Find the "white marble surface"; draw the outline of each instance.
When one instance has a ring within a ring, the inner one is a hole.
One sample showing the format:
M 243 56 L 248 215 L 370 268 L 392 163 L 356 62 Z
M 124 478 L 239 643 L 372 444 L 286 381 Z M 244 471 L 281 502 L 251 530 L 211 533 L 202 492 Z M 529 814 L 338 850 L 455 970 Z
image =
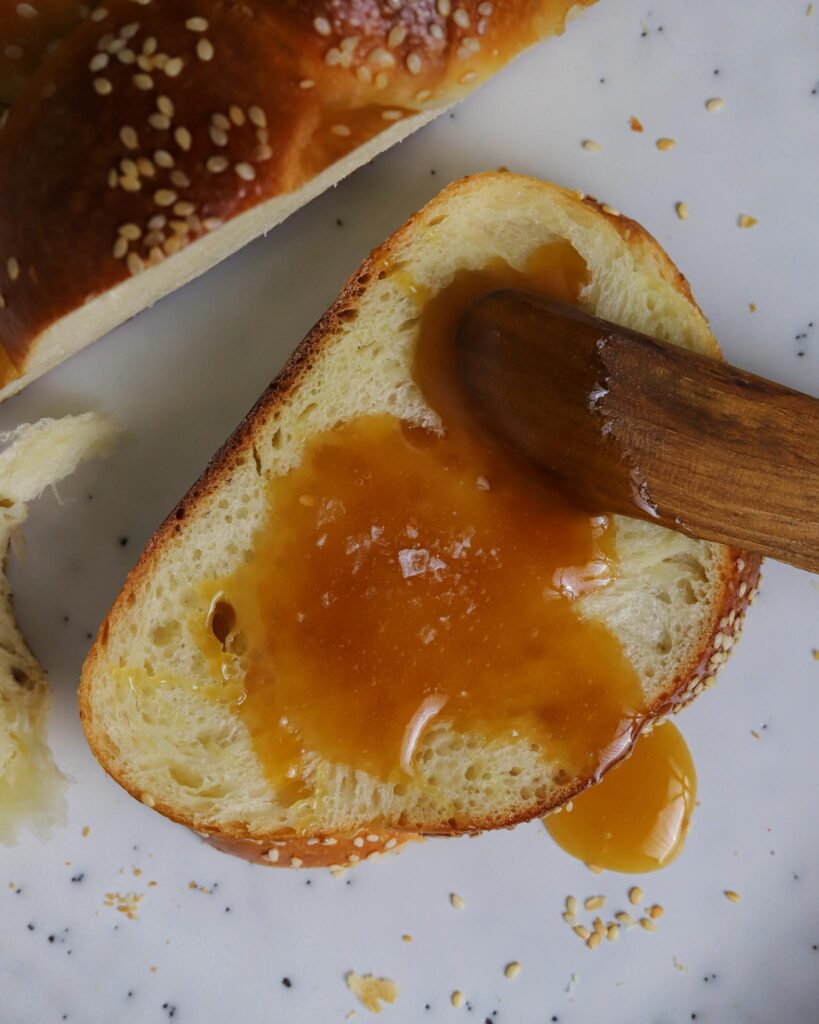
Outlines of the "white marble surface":
M 807 0 L 602 1 L 558 39 L 529 54 L 458 109 L 312 204 L 274 232 L 0 407 L 0 429 L 32 418 L 94 408 L 112 411 L 131 435 L 108 462 L 89 465 L 61 488 L 62 507 L 48 495 L 32 509 L 26 565 L 11 566 L 22 624 L 51 676 L 56 695 L 51 735 L 58 761 L 72 776 L 69 825 L 44 845 L 30 839 L 0 853 L 0 1020 L 5 1024 L 214 1023 L 233 1018 L 252 1024 L 333 1024 L 357 1006 L 342 979 L 350 968 L 396 979 L 399 1000 L 384 1011 L 384 1022 L 486 1021 L 500 1024 L 605 1021 L 811 1024 L 819 1019 L 819 843 L 816 785 L 819 712 L 819 588 L 808 575 L 770 563 L 743 639 L 716 687 L 679 720 L 697 762 L 701 800 L 686 850 L 668 870 L 641 880 L 649 898 L 667 907 L 656 935 L 637 930 L 590 953 L 559 918 L 565 894 L 607 893 L 618 910 L 632 879 L 609 873 L 596 878 L 553 846 L 540 824 L 473 840 L 433 842 L 335 880 L 329 874 L 264 870 L 221 855 L 126 796 L 102 773 L 84 744 L 75 708 L 76 679 L 91 636 L 143 543 L 365 254 L 443 184 L 464 173 L 503 164 L 591 192 L 647 225 L 685 271 L 730 360 L 810 392 L 819 393 L 819 311 L 819 15 L 806 16 Z M 104 905 L 109 892 L 142 894 L 136 921 Z M 515 958 L 524 965 L 517 980 L 506 980 L 502 967 Z M 677 149 L 663 154 L 653 144 L 660 135 L 677 139 Z M 469 1004 L 456 1011 L 448 1000 L 453 989 L 463 990 Z M 759 217 L 753 230 L 736 227 L 740 212 Z M 706 113 L 705 100 L 724 96 L 724 110 Z M 596 155 L 580 148 L 586 137 L 604 146 Z M 687 222 L 674 215 L 678 199 L 690 206 Z M 726 887 L 742 893 L 739 906 L 723 899 Z M 450 907 L 451 890 L 464 896 L 465 910 Z M 646 126 L 643 135 L 628 130 L 631 114 Z

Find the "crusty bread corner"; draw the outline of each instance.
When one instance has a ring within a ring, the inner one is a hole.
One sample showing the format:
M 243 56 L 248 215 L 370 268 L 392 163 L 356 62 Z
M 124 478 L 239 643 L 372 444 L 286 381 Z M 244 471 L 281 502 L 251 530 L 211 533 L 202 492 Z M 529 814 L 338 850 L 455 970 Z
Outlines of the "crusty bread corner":
M 324 800 L 307 827 L 272 795 L 242 723 L 228 710 L 199 704 L 185 680 L 206 678 L 208 670 L 186 627 L 192 616 L 206 615 L 190 574 L 213 579 L 229 573 L 249 548 L 265 512 L 265 479 L 295 466 L 310 435 L 355 415 L 386 411 L 432 427 L 437 421 L 411 380 L 411 358 L 419 315 L 416 294 L 401 281 L 415 280 L 423 292 L 435 294 L 462 268 L 479 268 L 499 257 L 520 268 L 534 248 L 559 239 L 568 240 L 587 262 L 590 278 L 580 304 L 593 314 L 715 357 L 719 349 L 685 281 L 655 240 L 639 225 L 589 197 L 512 173 L 480 174 L 452 184 L 411 219 L 365 261 L 195 485 L 154 535 L 104 622 L 85 664 L 80 692 L 81 715 L 92 749 L 108 772 L 137 798 L 226 848 L 260 862 L 280 864 L 346 863 L 366 850 L 366 835 L 395 838 L 397 845 L 422 834 L 456 834 L 509 825 L 548 813 L 592 783 L 588 777 L 560 781 L 552 766 L 513 747 L 494 748 L 467 737 L 459 748 L 444 723 L 429 729 L 417 757 L 418 792 L 402 798 L 361 772 L 321 763 L 316 770 Z M 621 517 L 615 519 L 619 570 L 615 582 L 577 602 L 578 614 L 604 622 L 615 635 L 640 676 L 648 709 L 646 729 L 709 687 L 737 637 L 758 581 L 759 557 Z M 479 759 L 488 783 L 466 784 L 464 766 L 466 758 Z M 150 675 L 145 696 L 122 679 L 130 667 Z
M 595 0 L 418 0 L 403 5 L 370 0 L 246 0 L 242 4 L 211 0 L 110 0 L 87 9 L 87 17 L 51 52 L 46 44 L 47 34 L 64 32 L 60 0 L 48 0 L 56 8 L 41 20 L 0 14 L 0 31 L 17 29 L 32 55 L 29 72 L 7 115 L 0 116 L 0 402 L 106 332 L 267 231 L 305 203 L 469 94 L 518 54 L 541 39 L 562 32 L 569 17 Z M 20 81 L 8 77 L 7 92 L 17 91 Z M 3 88 L 2 42 L 0 38 L 0 96 Z
M 9 548 L 27 516 L 27 503 L 72 472 L 84 460 L 109 453 L 118 432 L 106 416 L 90 413 L 23 425 L 11 434 L 0 435 L 0 635 L 0 843 L 13 844 L 22 825 L 41 835 L 60 822 L 65 812 L 64 777 L 56 766 L 46 742 L 50 697 L 45 674 L 24 640 L 14 618 L 11 590 L 4 569 Z

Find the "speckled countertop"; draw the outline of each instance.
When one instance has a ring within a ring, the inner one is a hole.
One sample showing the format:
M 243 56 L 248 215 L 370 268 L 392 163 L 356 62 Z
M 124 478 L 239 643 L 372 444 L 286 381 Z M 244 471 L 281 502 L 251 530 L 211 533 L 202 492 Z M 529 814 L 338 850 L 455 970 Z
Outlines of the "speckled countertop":
M 686 849 L 672 867 L 652 876 L 595 875 L 557 850 L 539 823 L 477 839 L 430 842 L 337 879 L 328 874 L 264 870 L 222 855 L 127 797 L 99 769 L 84 744 L 75 708 L 75 683 L 92 634 L 144 542 L 364 255 L 446 182 L 464 173 L 503 164 L 590 192 L 647 225 L 686 273 L 730 360 L 802 390 L 819 393 L 819 20 L 802 0 L 712 0 L 695 4 L 604 0 L 558 39 L 527 55 L 461 107 L 315 202 L 274 232 L 0 407 L 0 430 L 34 418 L 94 408 L 112 411 L 130 434 L 110 460 L 86 466 L 60 488 L 63 505 L 48 496 L 32 507 L 26 564 L 11 566 L 21 621 L 56 690 L 52 737 L 58 761 L 72 777 L 69 824 L 45 844 L 30 839 L 0 853 L 0 1020 L 2 1024 L 212 1022 L 315 1024 L 371 1017 L 344 985 L 349 970 L 396 980 L 399 994 L 380 1019 L 397 1024 L 466 1020 L 496 1024 L 605 1021 L 811 1024 L 819 1018 L 819 822 L 815 784 L 819 719 L 819 584 L 804 573 L 768 564 L 759 598 L 720 684 L 678 720 L 698 764 L 701 800 Z M 653 934 L 638 928 L 589 952 L 560 918 L 566 895 L 606 894 L 607 912 L 628 908 L 627 889 L 637 881 L 666 910 Z

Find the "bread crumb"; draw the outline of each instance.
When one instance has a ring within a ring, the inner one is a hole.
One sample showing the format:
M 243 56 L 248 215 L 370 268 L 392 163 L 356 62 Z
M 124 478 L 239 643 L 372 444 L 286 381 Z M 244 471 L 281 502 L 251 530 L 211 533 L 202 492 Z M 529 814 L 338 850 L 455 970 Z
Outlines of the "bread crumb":
M 401 938 L 403 942 L 408 943 L 413 941 L 413 936 L 410 934 L 403 934 Z
M 647 917 L 640 918 L 640 925 L 644 930 L 653 932 L 657 930 L 657 927 L 653 920 Z
M 751 313 L 755 313 L 757 311 L 757 307 L 755 303 L 751 302 L 750 304 L 749 302 L 749 310 Z
M 520 974 L 522 967 L 521 962 L 513 961 L 505 965 L 504 972 L 505 977 L 509 979 L 514 979 Z
M 83 838 L 87 838 L 90 833 L 90 826 L 87 825 L 83 827 L 81 834 Z
M 710 112 L 716 112 L 720 110 L 724 107 L 725 103 L 724 99 L 720 97 L 711 97 L 705 103 L 705 109 Z
M 680 220 L 687 220 L 689 213 L 687 203 L 683 201 L 680 201 L 675 204 L 675 210 L 677 215 Z
M 630 128 L 633 132 L 637 132 L 642 133 L 644 129 L 642 124 L 636 116 L 632 116 L 629 121 Z
M 374 1013 L 380 1013 L 383 1008 L 382 1003 L 394 1004 L 398 994 L 398 986 L 393 980 L 376 977 L 372 974 L 362 975 L 350 970 L 345 977 L 346 986 L 365 1008 Z
M 588 139 L 582 141 L 582 148 L 588 152 L 594 153 L 598 153 L 602 151 L 602 146 L 594 140 Z
M 465 903 L 462 897 L 458 894 L 453 892 L 449 894 L 449 899 L 452 907 L 457 910 L 463 910 L 465 907 Z
M 123 894 L 116 892 L 110 892 L 105 894 L 104 905 L 115 909 L 119 912 L 124 914 L 129 920 L 138 920 L 138 906 L 144 894 L 130 892 Z
M 741 901 L 741 896 L 736 892 L 732 890 L 725 890 L 724 893 L 725 898 L 731 902 L 736 904 Z
M 647 913 L 650 918 L 655 920 L 659 918 L 663 915 L 664 911 L 664 907 L 660 904 L 656 904 L 649 908 L 648 907 Z
M 464 1001 L 464 995 L 460 990 L 456 990 L 451 993 L 450 1001 L 453 1007 L 459 1008 L 463 1005 Z
M 657 149 L 664 152 L 669 151 L 675 148 L 677 144 L 673 138 L 663 137 L 657 139 L 655 144 Z
M 746 214 L 739 214 L 737 223 L 740 228 L 750 228 L 757 224 L 758 220 L 754 216 Z

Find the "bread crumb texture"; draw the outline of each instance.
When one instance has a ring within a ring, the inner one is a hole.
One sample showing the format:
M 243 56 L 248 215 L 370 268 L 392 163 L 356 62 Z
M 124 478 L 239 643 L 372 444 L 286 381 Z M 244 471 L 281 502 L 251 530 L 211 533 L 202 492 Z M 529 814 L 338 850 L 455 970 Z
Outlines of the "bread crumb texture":
M 363 975 L 359 974 L 354 971 L 349 971 L 345 977 L 347 987 L 365 1008 L 373 1013 L 380 1013 L 384 1003 L 390 1004 L 394 1003 L 398 995 L 398 985 L 391 979 L 377 977 L 371 974 Z
M 28 503 L 72 472 L 84 460 L 109 453 L 118 433 L 112 422 L 104 416 L 90 413 L 56 420 L 44 419 L 0 436 L 0 666 L 0 843 L 10 845 L 17 841 L 19 828 L 24 825 L 40 836 L 65 819 L 64 777 L 56 766 L 46 742 L 50 696 L 45 674 L 26 644 L 14 618 L 11 591 L 4 569 L 9 550 L 21 542 L 20 530 L 28 515 Z
M 561 240 L 569 242 L 588 265 L 589 281 L 580 298 L 582 308 L 601 317 L 703 354 L 718 355 L 716 343 L 686 284 L 655 241 L 628 218 L 604 213 L 596 201 L 531 178 L 502 172 L 474 176 L 452 184 L 367 259 L 249 418 L 147 548 L 101 630 L 83 671 L 81 710 L 89 742 L 107 770 L 135 795 L 150 794 L 158 810 L 217 839 L 231 837 L 270 846 L 270 840 L 312 836 L 339 837 L 347 851 L 349 837 L 386 828 L 397 834 L 472 831 L 538 816 L 569 799 L 585 782 L 565 770 L 558 752 L 509 736 L 486 742 L 481 735 L 455 732 L 441 715 L 420 740 L 412 776 L 388 781 L 317 756 L 306 759 L 302 772 L 310 795 L 288 805 L 276 799 L 243 721 L 233 711 L 196 638 L 210 611 L 201 583 L 229 576 L 246 557 L 267 514 L 267 481 L 297 466 L 310 437 L 357 416 L 386 413 L 434 430 L 439 422 L 414 383 L 411 370 L 423 297 L 439 294 L 460 270 L 482 268 L 497 258 L 520 270 L 538 247 Z M 696 540 L 638 520 L 615 517 L 618 574 L 611 584 L 575 602 L 577 615 L 604 624 L 614 634 L 639 678 L 647 705 L 665 714 L 703 690 L 726 658 L 755 585 L 756 564 L 717 544 Z M 352 851 L 349 863 L 364 859 L 369 847 Z M 304 865 L 318 846 L 295 854 Z M 718 651 L 712 644 L 718 626 L 724 636 Z M 349 862 L 339 849 L 334 866 Z M 293 863 L 284 848 L 278 864 Z

